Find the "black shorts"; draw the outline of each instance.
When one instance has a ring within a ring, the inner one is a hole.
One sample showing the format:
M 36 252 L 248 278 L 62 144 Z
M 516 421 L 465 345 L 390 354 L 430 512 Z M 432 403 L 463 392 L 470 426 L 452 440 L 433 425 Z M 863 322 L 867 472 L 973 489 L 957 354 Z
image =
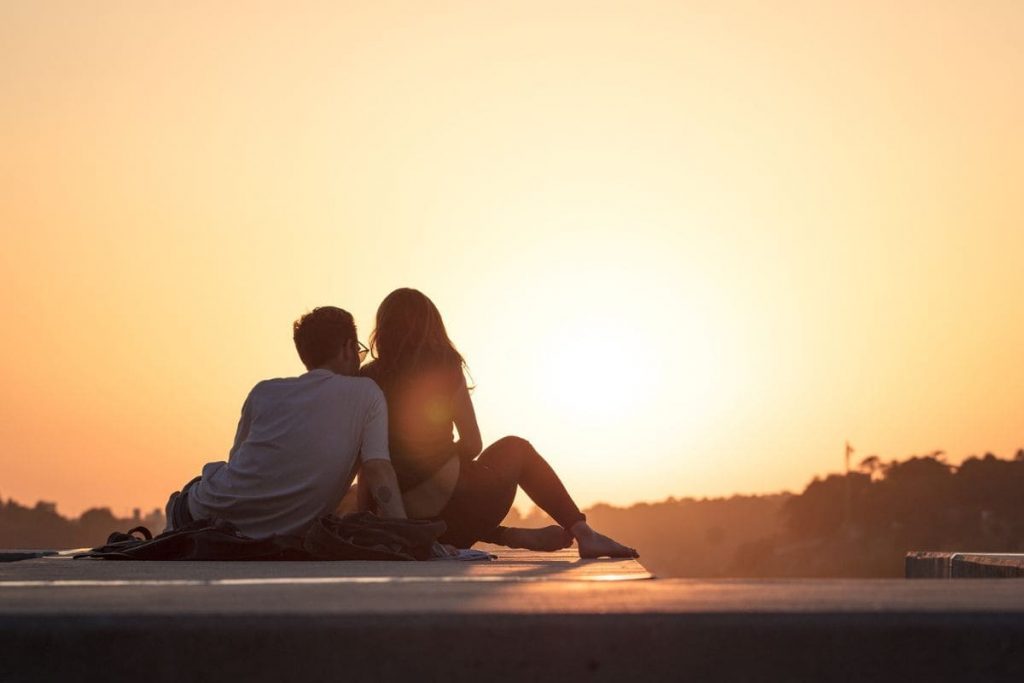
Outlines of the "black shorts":
M 500 473 L 476 461 L 461 463 L 460 472 L 452 497 L 438 516 L 447 524 L 447 530 L 438 540 L 462 548 L 467 548 L 479 541 L 499 543 L 501 531 L 500 524 L 510 511 L 516 495 L 518 485 L 515 480 L 509 480 Z
M 194 520 L 190 511 L 188 502 L 190 489 L 201 480 L 201 476 L 194 478 L 185 485 L 180 492 L 176 492 L 171 495 L 166 511 L 167 517 L 167 529 L 179 529 L 193 522 Z

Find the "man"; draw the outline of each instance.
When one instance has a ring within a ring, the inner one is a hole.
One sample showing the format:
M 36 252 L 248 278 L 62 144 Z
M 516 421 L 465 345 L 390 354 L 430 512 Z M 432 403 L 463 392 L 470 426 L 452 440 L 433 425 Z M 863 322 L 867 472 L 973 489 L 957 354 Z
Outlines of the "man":
M 167 506 L 168 529 L 174 529 L 200 518 L 220 518 L 232 523 L 243 533 L 255 539 L 278 535 L 301 535 L 315 519 L 334 512 L 358 470 L 381 517 L 406 518 L 388 448 L 387 410 L 383 394 L 372 380 L 356 376 L 367 348 L 357 340 L 353 316 L 341 309 L 325 305 L 305 315 L 293 323 L 293 336 L 298 353 L 308 372 L 298 377 L 265 380 L 256 385 L 245 400 L 234 443 L 227 461 L 210 462 L 182 491 L 172 494 Z

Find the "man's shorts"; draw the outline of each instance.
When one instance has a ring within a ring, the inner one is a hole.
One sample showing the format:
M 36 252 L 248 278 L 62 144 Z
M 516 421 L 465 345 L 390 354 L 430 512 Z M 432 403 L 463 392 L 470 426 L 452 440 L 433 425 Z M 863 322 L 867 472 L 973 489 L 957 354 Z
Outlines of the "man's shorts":
M 194 521 L 188 506 L 189 491 L 195 484 L 201 480 L 201 475 L 189 481 L 180 491 L 173 492 L 169 499 L 165 510 L 166 520 L 166 531 L 182 528 Z

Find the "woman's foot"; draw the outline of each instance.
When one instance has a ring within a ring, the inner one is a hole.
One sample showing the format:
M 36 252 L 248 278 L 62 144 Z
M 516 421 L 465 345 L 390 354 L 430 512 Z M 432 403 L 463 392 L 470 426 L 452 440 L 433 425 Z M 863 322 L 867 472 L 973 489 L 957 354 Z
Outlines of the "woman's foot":
M 569 547 L 573 541 L 573 537 L 562 526 L 553 525 L 548 527 L 538 528 L 522 528 L 510 527 L 505 529 L 502 536 L 503 544 L 511 548 L 519 548 L 538 551 L 555 551 Z
M 619 558 L 638 558 L 639 554 L 635 549 L 625 546 L 610 538 L 593 530 L 586 522 L 580 522 L 572 526 L 571 533 L 577 541 L 580 558 L 585 559 L 593 559 L 602 557 Z

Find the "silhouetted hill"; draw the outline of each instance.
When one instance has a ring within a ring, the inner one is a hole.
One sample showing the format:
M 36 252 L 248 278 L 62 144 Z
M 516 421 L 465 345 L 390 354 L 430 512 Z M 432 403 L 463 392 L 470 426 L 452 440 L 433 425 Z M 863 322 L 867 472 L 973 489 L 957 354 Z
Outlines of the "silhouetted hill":
M 733 560 L 738 550 L 746 544 L 777 533 L 779 529 L 779 512 L 791 494 L 777 494 L 760 496 L 735 496 L 728 498 L 702 499 L 684 498 L 622 507 L 600 504 L 585 510 L 589 522 L 597 529 L 640 550 L 644 566 L 659 576 L 721 577 L 734 575 Z M 535 507 L 527 516 L 519 516 L 515 509 L 505 521 L 506 525 L 543 526 L 555 523 Z

